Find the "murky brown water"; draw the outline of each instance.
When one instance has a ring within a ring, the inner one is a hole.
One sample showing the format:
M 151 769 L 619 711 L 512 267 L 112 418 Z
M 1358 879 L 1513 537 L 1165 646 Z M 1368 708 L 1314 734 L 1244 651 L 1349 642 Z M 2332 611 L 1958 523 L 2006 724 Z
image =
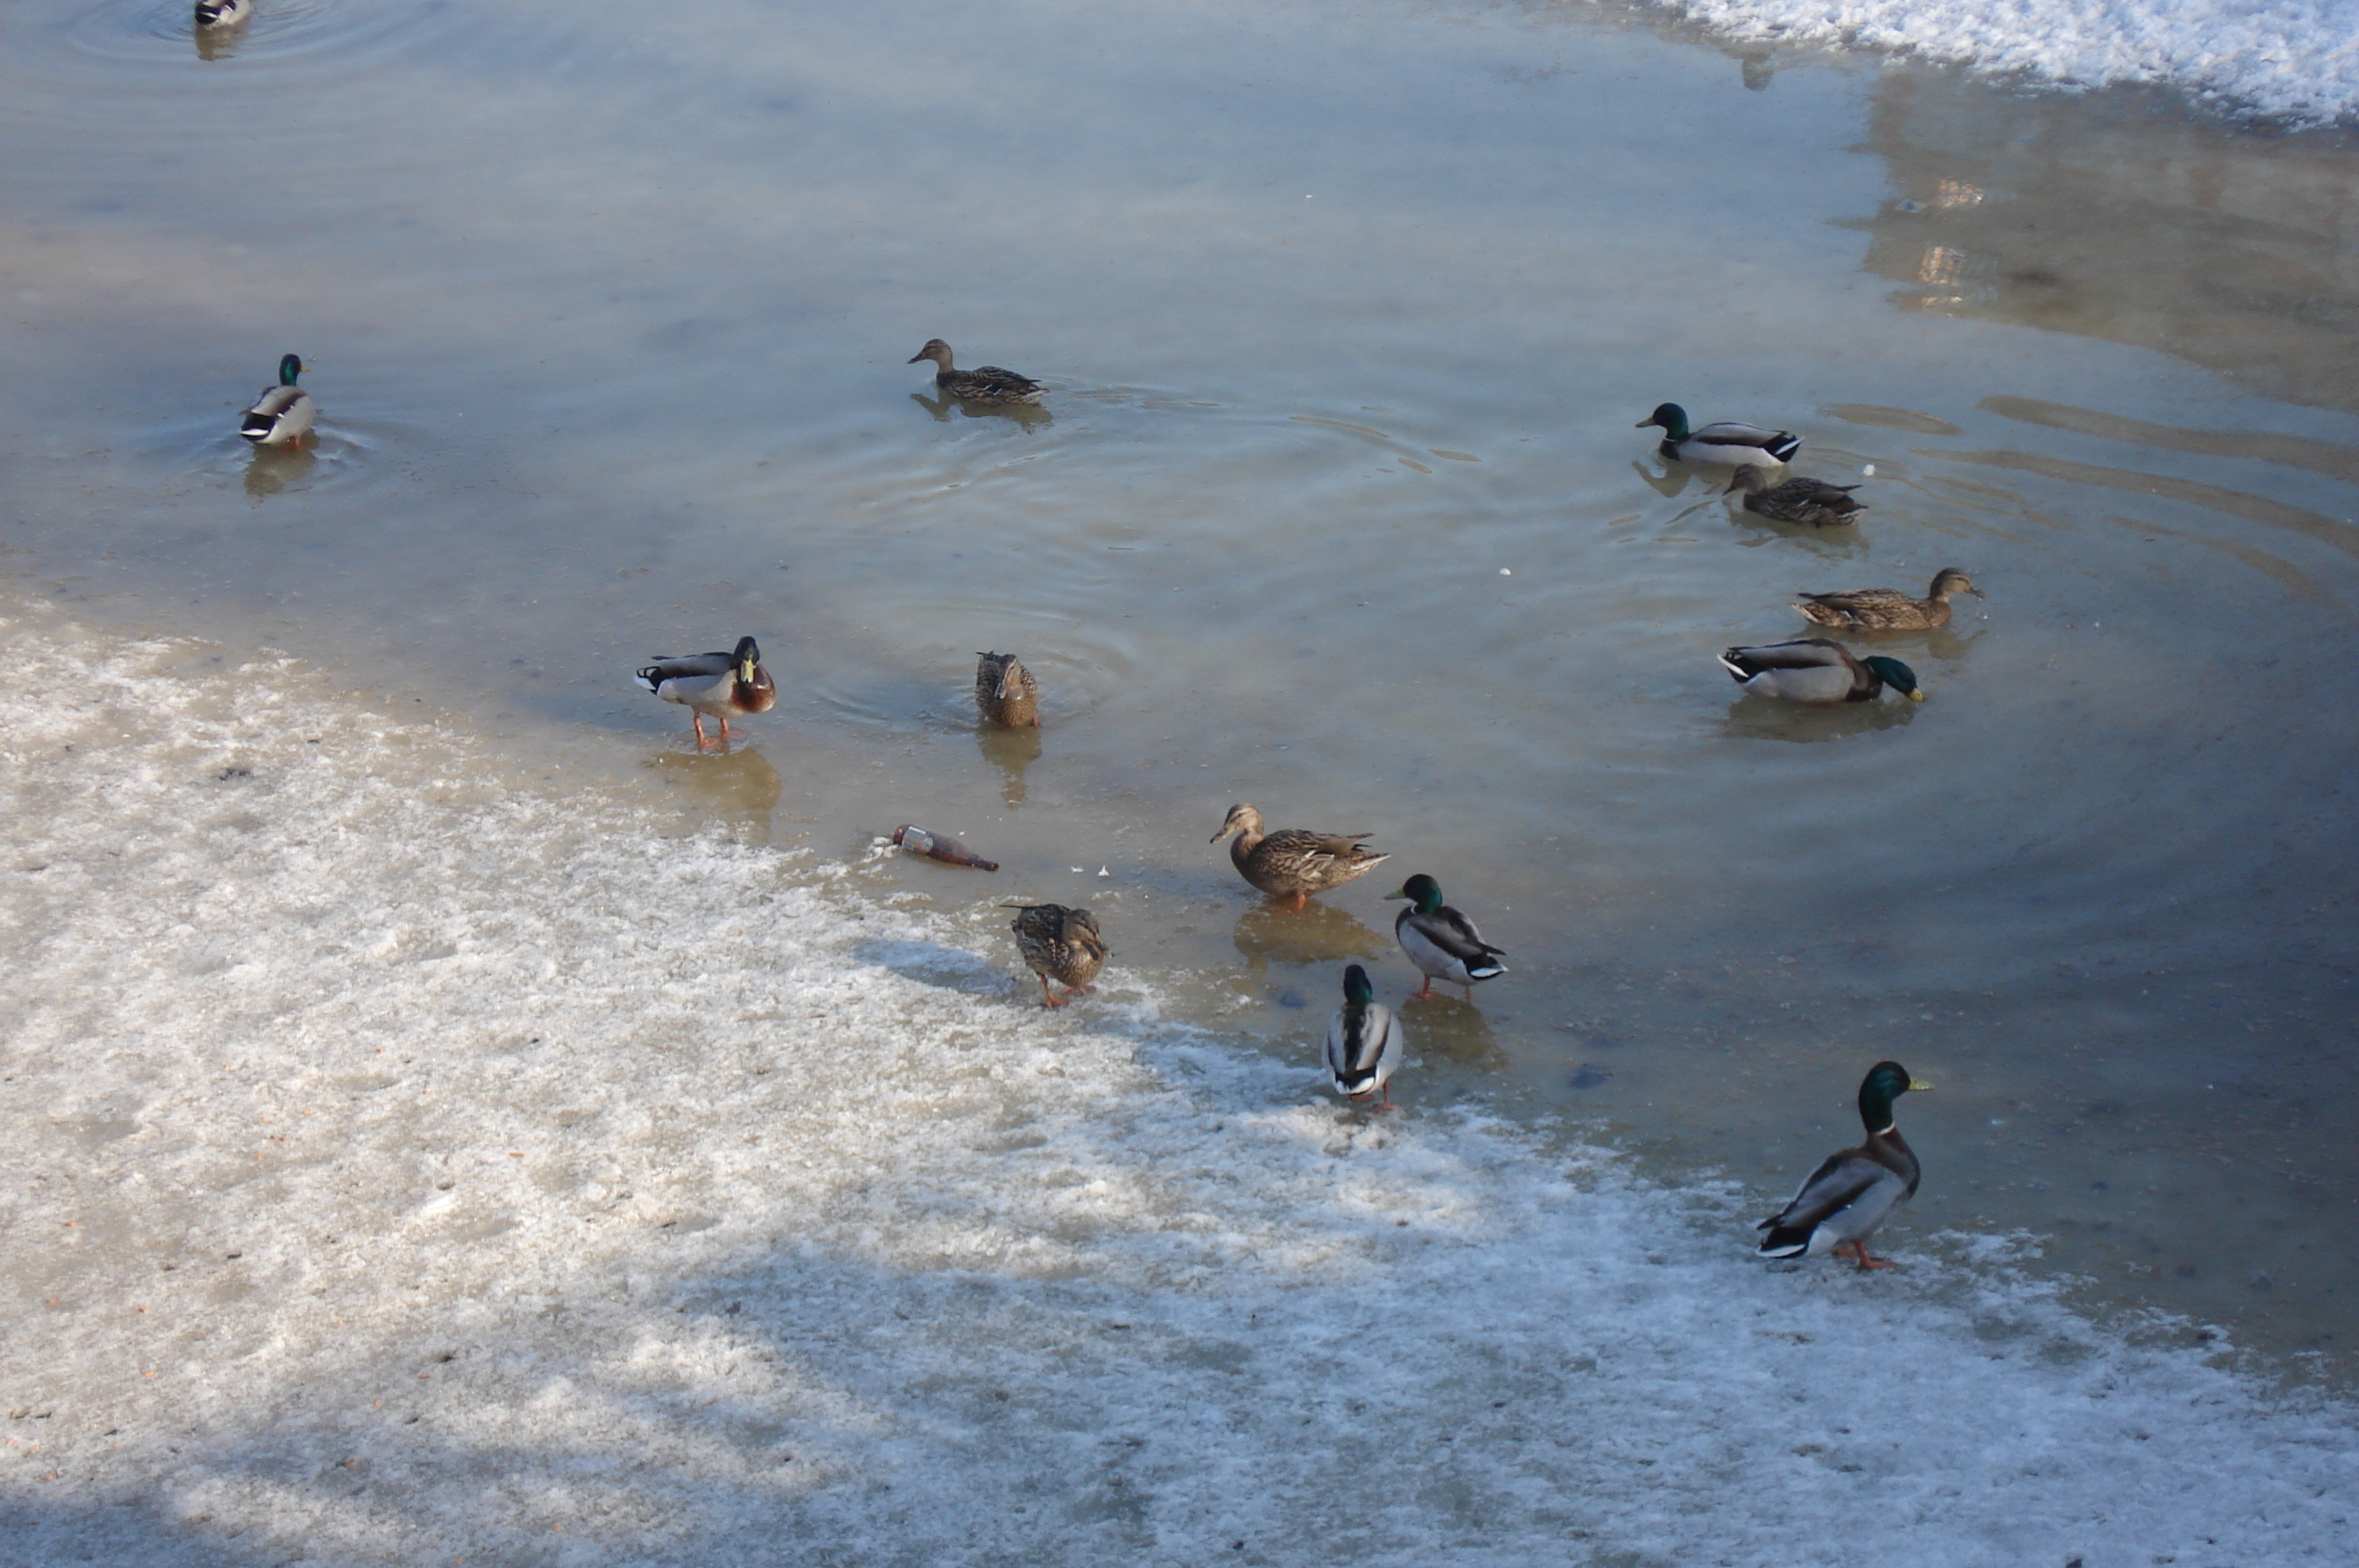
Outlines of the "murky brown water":
M 1081 893 L 1179 1013 L 1307 1051 L 1344 957 L 1382 955 L 1385 994 L 1408 988 L 1379 894 L 1425 869 L 1514 957 L 1481 1005 L 1418 1004 L 1405 1098 L 1473 1094 L 1606 1124 L 1664 1172 L 1714 1168 L 1777 1193 L 1848 1125 L 1860 1068 L 1892 1054 L 1941 1087 L 1907 1110 L 1929 1172 L 1913 1226 L 2037 1231 L 2098 1287 L 2346 1367 L 2354 1247 L 2348 635 L 2359 607 L 2354 148 L 2193 122 L 2137 97 L 2028 98 L 1937 72 L 1738 57 L 1572 7 L 803 8 L 715 4 L 658 18 L 559 7 L 275 5 L 204 59 L 174 5 L 91 1 L 4 16 L 6 566 L 97 624 L 270 642 L 472 714 L 512 746 L 643 773 L 697 815 L 842 856 L 904 820 L 953 831 L 1007 866 L 988 888 L 919 864 L 876 872 L 945 902 Z M 1945 634 L 1895 639 L 1932 692 L 1926 705 L 1790 713 L 1736 698 L 1713 652 L 1800 633 L 1792 591 L 1923 581 L 1953 563 L 1989 591 Z M 1872 477 L 1866 523 L 1828 537 L 1755 521 L 1657 460 L 1632 421 L 1664 398 L 1802 431 L 1801 473 Z M 1283 825 L 1371 830 L 1394 863 L 1298 919 L 1262 908 L 1204 841 L 1240 798 Z M 691 757 L 676 717 L 628 684 L 644 655 L 723 646 L 760 635 L 782 698 L 735 756 Z M 1041 417 L 977 416 L 935 403 L 909 354 L 930 335 L 1051 383 Z M 287 349 L 310 360 L 323 439 L 312 455 L 249 452 L 234 418 Z M 966 694 L 979 648 L 1018 651 L 1045 682 L 1042 735 L 978 735 Z

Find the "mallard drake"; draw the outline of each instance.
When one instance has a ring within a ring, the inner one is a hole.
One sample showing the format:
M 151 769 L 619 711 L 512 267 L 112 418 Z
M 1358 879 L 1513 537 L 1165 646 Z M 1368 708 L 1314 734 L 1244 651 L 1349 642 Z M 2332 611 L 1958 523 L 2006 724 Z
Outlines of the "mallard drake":
M 1914 1079 L 1899 1063 L 1885 1060 L 1870 1069 L 1859 1090 L 1858 1107 L 1867 1135 L 1862 1146 L 1833 1153 L 1809 1176 L 1785 1208 L 1756 1227 L 1768 1233 L 1758 1245 L 1759 1255 L 1777 1258 L 1852 1252 L 1862 1270 L 1894 1267 L 1869 1255 L 1865 1241 L 1897 1206 L 1915 1195 L 1920 1181 L 1919 1161 L 1897 1131 L 1893 1106 L 1900 1094 L 1930 1090 L 1932 1085 Z
M 1020 910 L 1011 924 L 1023 960 L 1041 981 L 1046 1007 L 1054 1008 L 1064 1004 L 1050 992 L 1048 982 L 1052 976 L 1074 995 L 1088 992 L 1108 953 L 1091 910 L 1049 904 L 1014 907 Z
M 221 29 L 242 24 L 252 16 L 252 0 L 194 0 L 194 24 L 201 30 Z
M 1882 588 L 1822 593 L 1805 593 L 1794 607 L 1813 622 L 1834 627 L 1872 631 L 1928 629 L 1946 626 L 1951 618 L 1951 596 L 1961 592 L 1983 598 L 1984 594 L 1962 570 L 1947 566 L 1935 574 L 1924 599 L 1912 598 L 1898 591 Z
M 1851 492 L 1859 486 L 1838 486 L 1815 478 L 1797 477 L 1770 487 L 1761 469 L 1749 463 L 1738 466 L 1725 493 L 1742 492 L 1742 506 L 1750 512 L 1779 521 L 1820 527 L 1852 523 L 1866 505 L 1853 498 Z
M 1038 404 L 1045 390 L 1041 384 L 1001 367 L 985 365 L 964 371 L 954 369 L 951 347 L 940 339 L 930 340 L 907 363 L 932 360 L 938 366 L 934 384 L 942 396 L 974 404 Z
M 1215 844 L 1233 833 L 1237 835 L 1231 846 L 1232 860 L 1242 878 L 1266 893 L 1287 899 L 1299 911 L 1311 895 L 1326 891 L 1366 874 L 1389 856 L 1366 850 L 1359 842 L 1370 835 L 1364 833 L 1329 834 L 1291 828 L 1265 834 L 1262 817 L 1255 807 L 1242 803 L 1231 807 L 1222 829 L 1208 842 Z
M 240 434 L 256 446 L 300 445 L 302 436 L 311 429 L 315 413 L 313 398 L 297 384 L 299 375 L 305 367 L 299 355 L 290 353 L 281 357 L 278 386 L 266 388 L 253 406 L 243 414 Z
M 1746 464 L 1784 464 L 1800 446 L 1802 439 L 1793 433 L 1733 421 L 1723 421 L 1690 430 L 1686 410 L 1675 402 L 1659 405 L 1649 417 L 1637 422 L 1636 428 L 1658 426 L 1667 432 L 1657 449 L 1665 459 L 1689 463 L 1733 466 Z
M 1415 966 L 1427 977 L 1423 987 L 1412 996 L 1418 998 L 1430 997 L 1433 979 L 1445 979 L 1465 986 L 1470 1002 L 1473 985 L 1506 973 L 1507 967 L 1495 960 L 1506 951 L 1485 942 L 1475 924 L 1460 911 L 1445 904 L 1437 882 L 1430 876 L 1419 874 L 1409 877 L 1386 898 L 1412 900 L 1411 907 L 1401 911 L 1396 921 L 1397 941 Z
M 1037 727 L 1039 724 L 1038 679 L 1014 656 L 990 652 L 979 652 L 975 681 L 976 701 L 984 720 L 1012 728 Z
M 1404 1047 L 1400 1026 L 1386 1008 L 1374 1000 L 1373 987 L 1363 966 L 1348 965 L 1343 978 L 1344 1001 L 1329 1020 L 1324 1056 L 1335 1090 L 1352 1101 L 1364 1101 L 1372 1094 L 1382 1094 L 1377 1109 L 1390 1108 L 1388 1081 L 1400 1063 Z
M 761 662 L 757 641 L 751 636 L 741 637 L 734 652 L 713 652 L 684 657 L 658 657 L 656 661 L 636 672 L 636 682 L 660 699 L 690 707 L 700 750 L 707 741 L 701 723 L 707 714 L 719 720 L 723 748 L 729 737 L 728 718 L 769 712 L 777 696 L 772 678 Z
M 1923 702 L 1925 695 L 1908 665 L 1881 654 L 1861 659 L 1831 639 L 1810 637 L 1757 647 L 1732 647 L 1720 655 L 1720 662 L 1748 692 L 1800 702 L 1826 704 L 1872 701 L 1887 685 L 1912 700 Z

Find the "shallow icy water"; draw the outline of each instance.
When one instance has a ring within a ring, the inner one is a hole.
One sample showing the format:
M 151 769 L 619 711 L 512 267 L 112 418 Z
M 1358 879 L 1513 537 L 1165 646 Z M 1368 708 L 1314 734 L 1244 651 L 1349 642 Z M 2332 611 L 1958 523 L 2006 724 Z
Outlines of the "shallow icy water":
M 2349 1127 L 2354 167 L 2346 143 L 2191 122 L 2168 101 L 2017 97 L 1952 76 L 1738 50 L 1613 24 L 1584 10 L 1031 5 L 266 8 L 234 47 L 201 60 L 170 6 L 93 3 L 0 16 L 10 499 L 0 515 L 18 596 L 46 593 L 101 637 L 201 635 L 234 665 L 267 643 L 308 661 L 247 680 L 269 702 L 378 702 L 456 715 L 425 740 L 276 737 L 235 680 L 173 700 L 20 836 L 165 836 L 110 797 L 131 777 L 216 789 L 308 768 L 304 820 L 223 800 L 219 833 L 263 834 L 180 885 L 115 876 L 77 899 L 21 868 L 6 942 L 14 1105 L 49 1130 L 24 1154 L 9 1234 L 20 1304 L 70 1369 L 114 1353 L 130 1280 L 282 1205 L 335 1212 L 289 1228 L 273 1268 L 204 1287 L 206 1478 L 139 1448 L 181 1516 L 285 1528 L 288 1494 L 266 1493 L 275 1410 L 321 1445 L 372 1443 L 309 1399 L 440 1334 L 442 1353 L 538 1358 L 464 1453 L 535 1447 L 583 1409 L 550 1378 L 628 1408 L 588 1439 L 597 1465 L 700 1410 L 666 1443 L 847 1445 L 813 1508 L 851 1507 L 877 1456 L 995 1402 L 880 1328 L 952 1317 L 974 1344 L 1039 1346 L 1066 1278 L 1133 1293 L 1170 1398 L 1209 1410 L 1236 1339 L 1191 1314 L 1276 1312 L 1330 1251 L 1395 1259 L 1326 1211 L 1343 1150 L 1375 1141 L 1401 1198 L 1556 1142 L 1458 1141 L 1463 1115 L 1555 1113 L 1637 1158 L 1473 1182 L 1462 1254 L 1359 1277 L 1353 1312 L 1383 1318 L 1455 1269 L 1582 1248 L 1556 1346 L 1653 1312 L 1864 1304 L 1833 1335 L 1968 1372 L 1937 1345 L 1984 1304 L 2082 1348 L 2010 1364 L 1992 1421 L 2114 1381 L 2158 1400 L 2212 1388 L 2263 1453 L 2286 1437 L 2204 1382 L 2190 1329 L 2133 1351 L 2046 1304 L 2046 1280 L 2108 1333 L 2148 1308 L 2223 1325 L 2266 1369 L 2345 1377 L 2358 1200 Z M 1392 873 L 1427 870 L 1514 952 L 1480 1007 L 1411 1007 L 1398 1130 L 1301 1109 L 1311 1046 L 1347 956 L 1377 959 L 1388 999 Z M 1889 1238 L 1921 1278 L 1856 1292 L 1743 1269 L 1747 1220 L 1855 1126 L 1847 1108 L 1864 1064 L 1895 1054 L 1940 1086 L 1904 1108 L 1927 1191 Z M 1969 569 L 1991 594 L 1950 634 L 1897 643 L 1932 691 L 1921 709 L 1791 715 L 1735 701 L 1712 654 L 1798 632 L 1790 592 Z M 1803 472 L 1875 465 L 1857 537 L 1815 537 L 1737 520 L 1630 423 L 1666 396 L 1807 437 Z M 245 1093 L 360 1096 L 380 1043 L 466 1086 L 286 1187 L 228 1196 L 220 1062 L 254 1063 Z M 1397 858 L 1302 919 L 1263 909 L 1204 843 L 1226 807 L 1369 830 Z M 1001 899 L 1059 897 L 1099 909 L 1118 953 L 1105 1018 L 1034 1023 L 995 910 Z M 626 684 L 646 655 L 760 637 L 783 691 L 730 757 L 694 757 L 673 712 Z M 745 1406 L 743 1442 L 649 1322 L 841 1336 Z M 1421 1379 L 1522 1376 L 1523 1319 L 1332 1382 L 1292 1366 L 1343 1457 L 1363 1374 L 1406 1410 Z M 964 418 L 901 362 L 927 337 L 1050 379 L 1047 419 Z M 234 436 L 277 354 L 314 362 L 323 441 L 313 456 L 252 454 Z M 1043 736 L 977 736 L 965 697 L 974 648 L 1012 648 L 1048 688 Z M 1598 1560 L 1775 1559 L 1739 1516 L 1600 1540 Z M 1006 865 L 989 879 L 867 856 L 874 835 L 911 819 L 958 833 Z M 337 1551 L 396 1536 L 459 1448 L 403 1446 L 405 1500 L 359 1503 Z M 135 1186 L 55 1278 L 53 1205 L 28 1184 Z M 1108 1443 L 1127 1416 L 1028 1361 L 1010 1398 L 1073 1405 L 1071 1443 Z M 1398 1505 L 1431 1521 L 1545 1445 L 1578 1447 L 1569 1415 L 1506 1432 L 1497 1475 Z M 445 1149 L 507 1172 L 497 1201 L 426 1196 Z M 1666 1229 L 1662 1288 L 1577 1228 Z M 1939 1515 L 1959 1561 L 2024 1561 L 1966 1504 Z M 1214 1527 L 1103 1482 L 1106 1529 Z M 784 1168 L 739 1077 L 810 1110 Z M 1841 1377 L 1844 1358 L 1769 1365 L 1734 1354 L 1697 1379 Z M 306 1312 L 331 1295 L 385 1326 L 341 1352 Z M 1153 1218 L 1093 1252 L 1115 1168 Z M 338 929 L 241 955 L 256 908 Z M 1668 1351 L 1618 1388 L 1693 1411 Z M 1027 1085 L 970 1105 L 961 1040 Z M 587 1368 L 560 1366 L 580 1300 L 605 1301 Z M 2139 1504 L 2158 1544 L 2215 1494 Z M 64 629 L 20 668 L 76 668 L 98 655 Z M 61 683 L 22 681 L 13 722 L 45 746 L 38 704 Z M 1283 1152 L 1236 1156 L 1203 1128 L 1253 1125 Z M 575 910 L 566 867 L 629 866 Z M 1080 1365 L 1119 1385 L 1131 1364 L 1095 1340 Z M 1209 1235 L 1248 1277 L 1233 1286 L 1198 1257 Z M 1462 1281 L 1450 1321 L 1480 1319 L 1492 1294 Z M 1851 1482 L 1805 1484 L 1830 1522 Z M 560 1007 L 567 1032 L 532 1038 L 532 1008 Z

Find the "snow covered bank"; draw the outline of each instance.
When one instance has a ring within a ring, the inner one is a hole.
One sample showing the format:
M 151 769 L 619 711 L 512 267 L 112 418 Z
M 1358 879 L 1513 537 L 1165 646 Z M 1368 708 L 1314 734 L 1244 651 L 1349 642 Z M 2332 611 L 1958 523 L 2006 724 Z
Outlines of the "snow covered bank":
M 1993 72 L 2022 72 L 2050 81 L 2095 86 L 2131 82 L 2178 86 L 2267 115 L 2304 123 L 2330 122 L 2359 111 L 2359 0 L 1666 0 L 1675 9 L 1738 37 L 1844 45 L 1908 52 Z
M 878 907 L 849 876 L 717 837 L 668 838 L 628 803 L 504 773 L 462 726 L 375 714 L 292 661 L 233 665 L 169 641 L 109 646 L 35 620 L 0 631 L 16 681 L 0 697 L 10 842 L 0 867 L 0 1563 L 1791 1563 L 1835 1558 L 1951 1564 L 2331 1563 L 2359 1552 L 2359 1452 L 2344 1409 L 2277 1403 L 2164 1334 L 2145 1345 L 2091 1328 L 1973 1242 L 1895 1229 L 1901 1274 L 1764 1269 L 1746 1254 L 1759 1197 L 1638 1182 L 1612 1157 L 1416 1108 L 1380 1123 L 1334 1109 L 1299 1072 L 1157 1023 L 1151 987 L 1115 974 L 1106 1000 L 1052 1017 L 1029 1005 L 991 889 L 954 914 Z

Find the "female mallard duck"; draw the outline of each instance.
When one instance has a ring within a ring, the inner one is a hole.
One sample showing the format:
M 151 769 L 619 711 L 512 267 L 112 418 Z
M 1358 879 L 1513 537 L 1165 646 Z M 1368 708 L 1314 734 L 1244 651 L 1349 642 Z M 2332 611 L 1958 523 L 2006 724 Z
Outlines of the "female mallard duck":
M 1001 367 L 985 365 L 964 371 L 954 369 L 951 347 L 940 339 L 930 340 L 907 363 L 932 360 L 938 366 L 934 383 L 941 395 L 971 404 L 1038 404 L 1045 390 L 1041 384 Z
M 636 682 L 660 699 L 690 707 L 700 751 L 706 742 L 701 718 L 710 714 L 719 720 L 723 749 L 729 738 L 728 718 L 769 712 L 777 696 L 772 678 L 761 662 L 757 641 L 751 636 L 741 637 L 733 653 L 715 652 L 675 658 L 658 656 L 654 663 L 635 672 Z
M 1221 830 L 1208 842 L 1216 844 L 1232 833 L 1237 835 L 1231 847 L 1233 864 L 1245 881 L 1266 893 L 1288 900 L 1292 909 L 1301 910 L 1310 896 L 1326 891 L 1366 874 L 1389 856 L 1366 850 L 1359 842 L 1370 835 L 1364 833 L 1329 834 L 1291 828 L 1265 834 L 1262 815 L 1250 804 L 1233 805 Z
M 1013 906 L 1020 910 L 1011 924 L 1022 958 L 1042 983 L 1045 1007 L 1054 1008 L 1064 1004 L 1049 991 L 1048 981 L 1053 977 L 1067 988 L 1069 995 L 1087 993 L 1108 953 L 1093 914 L 1087 909 L 1071 909 L 1052 903 L 1037 906 Z
M 1664 459 L 1692 464 L 1734 466 L 1747 464 L 1782 464 L 1788 462 L 1802 441 L 1797 434 L 1732 421 L 1716 422 L 1690 430 L 1687 412 L 1677 403 L 1664 403 L 1635 428 L 1659 426 L 1667 432 L 1658 447 Z
M 296 354 L 284 354 L 279 365 L 279 385 L 266 388 L 242 418 L 240 434 L 256 446 L 300 445 L 302 436 L 311 429 L 316 410 L 312 397 L 297 384 L 299 375 L 305 367 Z
M 1818 527 L 1852 523 L 1866 504 L 1854 500 L 1850 493 L 1859 486 L 1838 486 L 1815 478 L 1798 477 L 1769 487 L 1760 468 L 1746 463 L 1738 467 L 1726 492 L 1742 492 L 1744 509 L 1776 520 Z
M 1465 986 L 1470 1002 L 1473 985 L 1506 973 L 1507 967 L 1495 960 L 1506 951 L 1485 942 L 1476 926 L 1460 911 L 1445 904 L 1439 886 L 1431 877 L 1418 873 L 1386 898 L 1411 899 L 1413 903 L 1396 919 L 1397 940 L 1414 965 L 1428 978 L 1415 998 L 1430 997 L 1433 979 L 1445 979 Z
M 975 698 L 984 720 L 1014 729 L 1039 725 L 1038 680 L 1015 656 L 981 651 L 975 679 Z
M 1331 1018 L 1326 1036 L 1325 1059 L 1335 1090 L 1352 1101 L 1365 1101 L 1372 1094 L 1383 1095 L 1375 1109 L 1391 1108 L 1387 1082 L 1400 1063 L 1404 1049 L 1401 1028 L 1386 1008 L 1374 1001 L 1372 985 L 1361 965 L 1347 966 L 1343 985 L 1345 1001 Z
M 1931 629 L 1948 625 L 1951 617 L 1951 597 L 1959 592 L 1984 597 L 1962 570 L 1944 567 L 1935 575 L 1924 599 L 1912 598 L 1897 590 L 1880 588 L 1822 593 L 1804 593 L 1795 607 L 1813 622 L 1833 627 L 1870 631 Z
M 1810 637 L 1764 646 L 1729 648 L 1720 657 L 1720 663 L 1748 692 L 1800 702 L 1828 704 L 1872 701 L 1887 685 L 1914 701 L 1925 700 L 1912 669 L 1899 660 L 1877 654 L 1862 659 L 1831 639 Z
M 194 21 L 196 27 L 201 30 L 222 29 L 239 25 L 249 19 L 252 14 L 252 0 L 194 0 Z
M 1900 1094 L 1930 1090 L 1931 1084 L 1913 1079 L 1901 1064 L 1886 1060 L 1871 1069 L 1859 1089 L 1858 1107 L 1867 1135 L 1862 1146 L 1832 1154 L 1811 1173 L 1782 1211 L 1756 1227 L 1768 1233 L 1758 1246 L 1760 1255 L 1777 1258 L 1852 1252 L 1862 1270 L 1895 1266 L 1869 1256 L 1865 1241 L 1897 1205 L 1912 1198 L 1919 1184 L 1919 1161 L 1897 1131 L 1893 1106 Z

